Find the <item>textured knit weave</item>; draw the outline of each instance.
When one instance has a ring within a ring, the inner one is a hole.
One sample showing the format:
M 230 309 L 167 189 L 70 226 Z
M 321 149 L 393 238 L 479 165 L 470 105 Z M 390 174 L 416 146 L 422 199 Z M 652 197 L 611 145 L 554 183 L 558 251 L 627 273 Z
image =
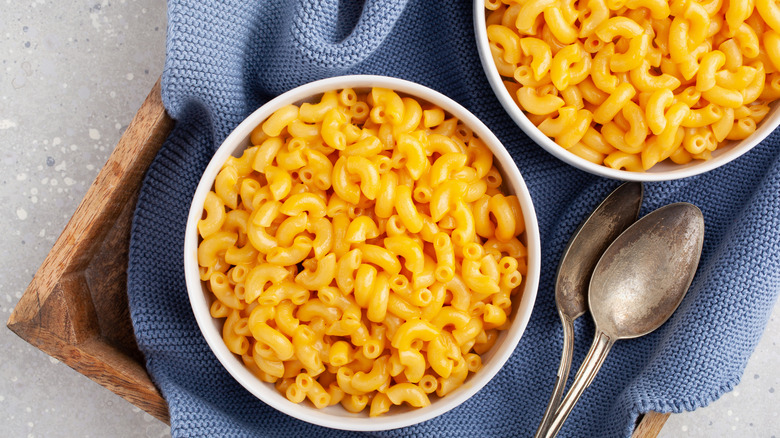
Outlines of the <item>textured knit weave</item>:
M 147 359 L 147 367 L 169 404 L 173 436 L 254 436 L 271 437 L 360 435 L 319 428 L 274 411 L 237 384 L 220 365 L 199 332 L 188 302 L 183 275 L 182 250 L 187 210 L 199 178 L 217 146 L 240 121 L 267 100 L 300 84 L 330 76 L 359 73 L 395 76 L 424 84 L 448 95 L 473 112 L 495 132 L 514 157 L 534 199 L 542 240 L 542 268 L 538 298 L 526 332 L 506 366 L 481 392 L 455 410 L 420 425 L 374 435 L 398 437 L 449 436 L 530 436 L 540 419 L 553 384 L 562 345 L 561 329 L 554 303 L 553 278 L 562 251 L 575 228 L 618 182 L 596 177 L 571 168 L 536 146 L 510 120 L 493 94 L 481 68 L 474 36 L 470 1 L 322 1 L 170 0 L 166 67 L 162 81 L 165 106 L 178 123 L 146 175 L 133 223 L 128 280 L 129 304 L 139 346 Z M 690 291 L 672 319 L 658 331 L 641 339 L 618 342 L 563 428 L 561 436 L 600 437 L 629 436 L 638 414 L 649 411 L 678 412 L 705 406 L 736 385 L 768 319 L 780 286 L 780 152 L 777 132 L 745 156 L 708 174 L 673 182 L 646 184 L 643 214 L 668 203 L 688 200 L 703 210 L 707 228 L 701 265 Z M 574 368 L 578 367 L 594 334 L 589 316 L 577 320 Z

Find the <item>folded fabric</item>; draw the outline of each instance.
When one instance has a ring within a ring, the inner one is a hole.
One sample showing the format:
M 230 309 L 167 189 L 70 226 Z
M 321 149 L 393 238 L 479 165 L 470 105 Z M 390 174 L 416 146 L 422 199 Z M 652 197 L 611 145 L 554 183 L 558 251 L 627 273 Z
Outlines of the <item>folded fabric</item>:
M 218 145 L 243 118 L 271 98 L 294 87 L 321 78 L 345 74 L 379 74 L 407 79 L 436 89 L 467 107 L 493 130 L 513 156 L 533 196 L 542 238 L 542 270 L 537 301 L 525 335 L 504 368 L 486 387 L 461 406 L 437 418 L 415 426 L 372 435 L 394 437 L 449 436 L 531 436 L 535 430 L 551 392 L 563 342 L 554 300 L 554 274 L 563 249 L 579 223 L 619 182 L 590 175 L 562 163 L 529 140 L 505 113 L 489 86 L 479 60 L 473 29 L 472 2 L 299 0 L 259 1 L 170 0 L 166 66 L 163 76 L 163 100 L 176 125 L 148 171 L 137 204 L 132 230 L 128 274 L 129 305 L 139 347 L 147 359 L 147 368 L 169 404 L 173 436 L 247 436 L 272 437 L 361 435 L 317 427 L 275 411 L 237 384 L 211 353 L 197 326 L 188 301 L 183 274 L 182 250 L 187 210 L 201 174 Z M 568 437 L 629 437 L 639 414 L 650 411 L 677 412 L 705 406 L 735 386 L 768 320 L 780 286 L 780 140 L 777 131 L 755 149 L 730 164 L 706 174 L 677 181 L 646 184 L 643 214 L 671 202 L 688 201 L 702 208 L 706 224 L 704 250 L 696 278 L 680 308 L 660 330 L 642 339 L 619 341 L 559 434 Z M 587 316 L 577 321 L 574 368 L 578 367 L 593 337 L 593 324 Z

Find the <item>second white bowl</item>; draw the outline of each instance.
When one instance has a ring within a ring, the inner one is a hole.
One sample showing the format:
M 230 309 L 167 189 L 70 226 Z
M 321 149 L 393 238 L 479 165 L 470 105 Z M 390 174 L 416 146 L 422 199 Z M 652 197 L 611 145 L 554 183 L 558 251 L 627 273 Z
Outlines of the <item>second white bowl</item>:
M 771 110 L 758 126 L 755 132 L 746 139 L 738 141 L 728 141 L 713 152 L 711 160 L 695 160 L 683 165 L 673 163 L 668 160 L 657 164 L 645 172 L 635 172 L 614 169 L 588 161 L 566 150 L 544 134 L 530 121 L 515 102 L 505 86 L 492 58 L 487 35 L 484 0 L 474 0 L 473 7 L 474 26 L 481 63 L 490 84 L 499 101 L 514 122 L 536 143 L 548 152 L 566 163 L 593 174 L 615 179 L 630 181 L 661 181 L 679 179 L 703 173 L 724 165 L 746 153 L 773 132 L 780 123 L 780 110 L 777 101 L 770 104 Z

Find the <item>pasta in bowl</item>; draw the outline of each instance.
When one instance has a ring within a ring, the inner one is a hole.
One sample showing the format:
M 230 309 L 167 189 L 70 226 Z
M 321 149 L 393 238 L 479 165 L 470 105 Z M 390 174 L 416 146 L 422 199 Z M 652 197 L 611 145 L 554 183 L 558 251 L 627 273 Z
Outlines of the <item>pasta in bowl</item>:
M 191 304 L 201 332 L 224 367 L 241 385 L 269 405 L 293 417 L 326 427 L 351 430 L 383 430 L 407 426 L 435 417 L 462 403 L 490 381 L 511 355 L 530 317 L 539 277 L 540 245 L 533 204 L 516 165 L 492 133 L 474 116 L 452 100 L 428 88 L 402 80 L 377 76 L 347 76 L 317 81 L 289 91 L 264 105 L 239 125 L 216 152 L 199 183 L 189 212 L 184 251 L 185 274 Z
M 695 175 L 716 168 L 744 154 L 771 133 L 780 122 L 776 101 L 780 96 L 780 22 L 775 16 L 780 12 L 772 2 L 732 2 L 688 0 L 528 0 L 474 0 L 474 15 L 476 36 L 482 64 L 491 85 L 503 107 L 524 132 L 547 151 L 566 162 L 588 172 L 617 179 L 645 181 L 669 180 Z

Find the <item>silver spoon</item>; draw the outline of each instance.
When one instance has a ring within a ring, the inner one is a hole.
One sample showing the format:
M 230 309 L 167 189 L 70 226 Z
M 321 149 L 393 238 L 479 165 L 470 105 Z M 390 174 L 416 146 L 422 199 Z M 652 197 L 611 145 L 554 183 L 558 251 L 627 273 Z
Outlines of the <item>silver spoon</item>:
M 562 395 L 570 372 L 574 342 L 574 321 L 587 311 L 587 286 L 594 268 L 599 258 L 613 240 L 637 219 L 643 196 L 643 187 L 641 182 L 627 182 L 620 186 L 604 199 L 574 233 L 563 254 L 557 271 L 555 291 L 556 304 L 563 327 L 563 350 L 554 389 L 541 422 L 535 436 L 542 437 L 548 426 L 550 420 L 560 404 Z
M 571 388 L 551 421 L 546 437 L 555 437 L 582 393 L 590 384 L 616 340 L 635 338 L 648 334 L 662 325 L 678 307 L 691 283 L 696 271 L 702 250 L 704 231 L 703 215 L 697 207 L 687 203 L 676 203 L 658 209 L 644 217 L 631 226 L 612 243 L 596 265 L 590 282 L 589 305 L 596 327 L 595 339 L 575 378 Z

